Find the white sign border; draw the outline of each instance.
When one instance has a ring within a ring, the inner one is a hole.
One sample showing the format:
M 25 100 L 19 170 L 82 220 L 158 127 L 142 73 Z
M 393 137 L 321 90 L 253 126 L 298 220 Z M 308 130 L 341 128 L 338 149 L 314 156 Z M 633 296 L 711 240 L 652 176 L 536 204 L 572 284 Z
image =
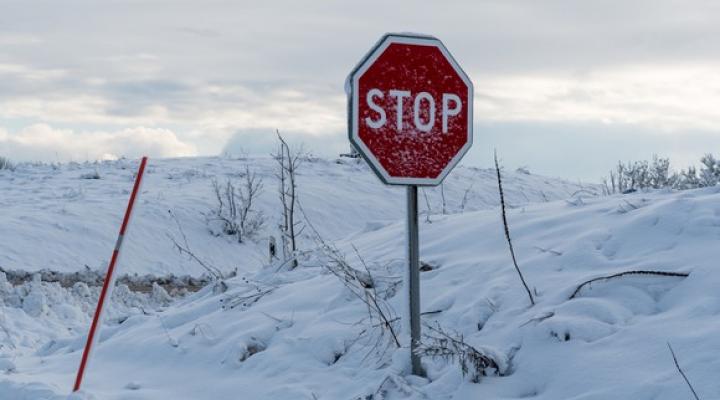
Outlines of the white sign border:
M 422 35 L 389 33 L 384 35 L 353 70 L 350 74 L 348 79 L 350 88 L 348 99 L 348 123 L 349 139 L 351 143 L 359 152 L 383 182 L 390 185 L 438 186 L 458 163 L 471 147 L 473 142 L 473 85 L 471 81 L 441 41 L 435 37 Z M 467 140 L 464 146 L 460 148 L 456 154 L 436 178 L 413 178 L 391 177 L 382 165 L 358 136 L 359 119 L 356 115 L 359 108 L 359 80 L 362 76 L 384 51 L 393 43 L 433 46 L 439 49 L 468 88 L 467 99 Z

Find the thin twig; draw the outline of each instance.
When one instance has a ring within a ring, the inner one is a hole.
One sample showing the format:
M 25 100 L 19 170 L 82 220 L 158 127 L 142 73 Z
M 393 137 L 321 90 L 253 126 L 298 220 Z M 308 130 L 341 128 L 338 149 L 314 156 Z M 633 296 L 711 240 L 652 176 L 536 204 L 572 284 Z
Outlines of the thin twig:
M 398 349 L 402 346 L 393 326 L 394 316 L 394 311 L 391 305 L 378 296 L 373 277 L 366 263 L 355 246 L 352 247 L 367 273 L 367 278 L 361 276 L 360 271 L 351 266 L 341 251 L 333 244 L 326 242 L 314 225 L 309 219 L 301 203 L 297 201 L 297 206 L 320 249 L 336 266 L 327 265 L 323 267 L 341 281 L 346 288 L 367 307 L 369 317 L 372 327 L 381 327 L 381 338 L 387 330 L 392 338 L 392 342 Z M 374 319 L 380 320 L 378 326 L 371 323 Z M 371 352 L 381 344 L 377 341 Z
M 607 280 L 628 275 L 653 275 L 657 276 L 678 277 L 686 277 L 690 275 L 688 273 L 680 272 L 667 272 L 663 271 L 643 270 L 633 270 L 629 271 L 626 271 L 606 276 L 597 277 L 586 281 L 580 284 L 569 298 L 570 299 L 577 297 L 583 287 L 597 281 L 603 280 Z
M 178 243 L 173 236 L 168 233 L 165 234 L 172 242 L 178 251 L 182 254 L 187 254 L 192 259 L 209 272 L 212 277 L 219 280 L 223 278 L 223 273 L 216 267 L 206 263 L 194 254 L 195 253 L 191 250 L 186 236 L 178 219 L 172 211 L 168 209 L 168 212 L 176 224 L 184 243 L 184 246 Z
M 679 364 L 675 354 L 669 342 L 667 342 L 667 345 L 670 351 L 674 361 L 676 367 L 678 371 L 684 379 L 694 396 L 696 400 L 700 400 L 700 399 L 694 388 L 687 377 L 683 370 L 681 368 Z
M 508 243 L 513 263 L 516 270 L 529 297 L 530 301 L 533 306 L 535 305 L 535 300 L 529 288 L 517 263 L 515 254 L 510 235 L 508 222 L 507 222 L 505 202 L 502 185 L 502 181 L 500 169 L 497 156 L 497 150 L 494 154 L 494 159 L 497 176 L 498 186 L 500 197 L 503 223 L 505 235 Z

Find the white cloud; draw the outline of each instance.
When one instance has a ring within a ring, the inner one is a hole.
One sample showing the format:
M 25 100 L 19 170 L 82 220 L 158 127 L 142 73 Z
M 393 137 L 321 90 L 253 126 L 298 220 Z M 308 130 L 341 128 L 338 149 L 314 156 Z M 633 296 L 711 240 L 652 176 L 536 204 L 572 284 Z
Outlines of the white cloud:
M 0 33 L 0 46 L 13 46 L 34 45 L 42 43 L 42 40 L 37 37 L 32 35 L 22 34 L 6 34 Z
M 19 79 L 33 82 L 34 81 L 49 81 L 63 77 L 66 73 L 66 71 L 61 69 L 42 69 L 20 64 L 0 63 L 0 79 Z
M 136 157 L 143 155 L 158 157 L 193 156 L 197 154 L 195 146 L 185 143 L 178 139 L 175 133 L 167 129 L 138 127 L 109 132 L 104 131 L 78 132 L 67 129 L 57 129 L 45 124 L 36 124 L 24 128 L 13 133 L 0 128 L 0 153 L 17 161 L 30 160 L 37 160 L 80 161 L 117 158 L 121 156 Z
M 179 1 L 170 14 L 163 2 L 106 3 L 82 3 L 83 13 L 72 12 L 74 1 L 40 8 L 27 4 L 6 10 L 0 32 L 0 126 L 14 127 L 40 123 L 73 128 L 72 138 L 87 132 L 116 135 L 129 127 L 171 127 L 182 134 L 176 140 L 200 154 L 216 154 L 236 139 L 235 132 L 272 132 L 276 128 L 292 136 L 344 141 L 346 110 L 343 85 L 346 74 L 382 33 L 389 30 L 431 33 L 441 38 L 476 83 L 476 123 L 530 123 L 543 128 L 551 124 L 584 126 L 584 130 L 622 128 L 623 132 L 687 133 L 693 130 L 711 131 L 705 140 L 720 129 L 720 114 L 713 109 L 720 101 L 720 80 L 715 72 L 720 66 L 720 54 L 713 38 L 720 34 L 720 3 L 712 0 L 657 0 L 582 2 L 563 0 L 547 2 L 461 1 L 417 4 L 408 1 L 330 2 L 302 3 L 283 0 L 269 4 Z M 56 159 L 55 152 L 39 143 L 23 147 L 32 158 Z M 91 152 L 80 142 L 80 151 L 64 147 L 64 152 L 82 160 Z M 106 148 L 111 141 L 103 139 L 104 153 L 117 154 L 128 150 Z M 612 163 L 615 155 L 593 154 Z M 10 141 L 0 142 L 0 153 L 7 151 Z
M 476 115 L 479 120 L 502 121 L 589 122 L 605 124 L 632 124 L 654 129 L 659 133 L 698 130 L 720 130 L 720 115 L 715 106 L 720 103 L 720 79 L 717 74 L 720 63 L 703 64 L 678 64 L 622 66 L 600 69 L 580 75 L 539 74 L 479 76 L 476 80 Z

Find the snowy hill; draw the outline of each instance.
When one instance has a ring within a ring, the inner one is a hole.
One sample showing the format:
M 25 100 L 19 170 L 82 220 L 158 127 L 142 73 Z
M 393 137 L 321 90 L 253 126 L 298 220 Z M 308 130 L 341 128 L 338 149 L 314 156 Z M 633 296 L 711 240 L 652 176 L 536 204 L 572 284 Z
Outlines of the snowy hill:
M 172 303 L 158 290 L 147 298 L 125 292 L 117 294 L 81 398 L 114 399 L 384 399 L 594 399 L 671 400 L 691 398 L 690 391 L 676 369 L 666 343 L 671 343 L 685 372 L 703 399 L 720 398 L 717 315 L 720 311 L 716 254 L 720 237 L 720 190 L 713 188 L 682 192 L 657 192 L 597 197 L 570 183 L 519 173 L 505 172 L 511 207 L 508 216 L 518 261 L 538 303 L 532 307 L 511 262 L 500 220 L 492 172 L 461 168 L 452 175 L 445 189 L 452 215 L 435 215 L 421 224 L 422 308 L 424 322 L 463 340 L 498 363 L 476 382 L 453 361 L 423 356 L 427 379 L 405 374 L 407 350 L 397 346 L 357 293 L 375 293 L 404 346 L 403 312 L 404 231 L 401 189 L 384 188 L 362 165 L 315 161 L 303 173 L 303 205 L 330 248 L 311 247 L 311 229 L 304 246 L 311 251 L 293 271 L 247 266 L 221 290 L 209 286 Z M 101 179 L 87 183 L 76 178 L 96 166 L 78 166 L 78 170 L 29 167 L 2 176 L 4 198 L 2 220 L 20 231 L 17 238 L 3 230 L 0 251 L 3 265 L 43 267 L 42 253 L 21 257 L 35 240 L 62 237 L 63 229 L 48 229 L 64 207 L 71 217 L 58 221 L 75 237 L 42 251 L 78 245 L 101 260 L 116 228 L 100 229 L 118 220 L 131 172 L 121 169 L 122 162 L 97 165 Z M 33 281 L 16 289 L 0 282 L 3 303 L 0 336 L 0 398 L 61 400 L 68 396 L 96 292 Z M 170 259 L 158 264 L 147 262 L 157 253 L 169 258 L 173 248 L 164 248 L 167 207 L 174 209 L 199 249 L 223 264 L 259 249 L 238 253 L 243 246 L 209 235 L 199 212 L 212 205 L 208 177 L 243 164 L 238 160 L 205 159 L 197 160 L 163 160 L 154 165 L 133 230 L 135 256 L 127 255 L 125 269 L 169 271 Z M 271 187 L 272 160 L 256 160 L 268 182 L 263 205 L 270 214 L 274 196 Z M 80 184 L 84 195 L 59 206 L 56 194 Z M 473 180 L 473 199 L 461 214 L 457 204 Z M 83 262 L 69 256 L 57 258 L 57 266 L 71 270 Z M 343 281 L 343 267 L 365 272 L 364 263 L 370 274 Z M 18 201 L 29 192 L 37 195 L 35 202 Z M 439 193 L 431 192 L 431 204 L 438 205 Z M 370 278 L 370 289 L 356 284 Z M 185 258 L 182 267 L 197 273 Z M 423 333 L 439 336 L 426 326 Z M 611 277 L 629 271 L 647 271 Z M 33 206 L 47 212 L 30 212 Z
M 253 271 L 267 262 L 267 236 L 276 233 L 281 211 L 277 188 L 275 160 L 267 157 L 238 159 L 220 158 L 193 158 L 150 160 L 139 204 L 124 248 L 122 271 L 127 273 L 152 274 L 199 275 L 205 271 L 176 250 L 167 235 L 179 238 L 181 233 L 168 210 L 176 216 L 194 251 L 206 261 L 223 270 Z M 120 160 L 98 163 L 47 165 L 20 164 L 15 171 L 0 171 L 0 268 L 32 271 L 44 269 L 67 272 L 84 270 L 86 266 L 94 270 L 104 270 L 117 234 L 138 161 Z M 363 163 L 354 160 L 308 159 L 299 169 L 299 199 L 309 218 L 326 239 L 338 239 L 368 229 L 374 229 L 401 220 L 404 215 L 404 192 L 402 188 L 384 186 Z M 237 185 L 246 165 L 263 180 L 264 188 L 257 203 L 267 220 L 265 228 L 253 241 L 240 245 L 230 237 L 218 239 L 209 233 L 205 215 L 217 206 L 212 184 L 214 178 L 222 185 L 229 179 Z M 447 212 L 458 212 L 467 190 L 465 211 L 497 207 L 498 199 L 493 171 L 458 167 L 449 177 L 445 186 Z M 584 187 L 564 180 L 507 171 L 506 183 L 510 205 L 519 206 L 533 202 L 564 199 Z M 442 213 L 439 189 L 428 189 L 428 196 L 433 213 Z M 585 189 L 598 190 L 589 184 Z M 421 209 L 427 207 L 423 198 Z

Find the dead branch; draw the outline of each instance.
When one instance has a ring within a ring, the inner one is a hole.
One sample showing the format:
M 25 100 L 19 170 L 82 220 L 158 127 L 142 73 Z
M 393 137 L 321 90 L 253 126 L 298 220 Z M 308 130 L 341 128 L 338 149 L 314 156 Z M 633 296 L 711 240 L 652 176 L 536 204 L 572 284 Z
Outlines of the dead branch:
M 172 242 L 175 248 L 182 254 L 186 254 L 208 272 L 214 280 L 219 280 L 223 279 L 223 273 L 216 267 L 204 261 L 197 256 L 195 254 L 191 249 L 186 236 L 179 221 L 175 215 L 171 210 L 167 210 L 171 217 L 175 222 L 179 232 L 183 241 L 183 244 L 178 243 L 176 239 L 169 233 L 165 234 Z
M 505 234 L 509 247 L 513 264 L 530 299 L 531 305 L 535 306 L 535 300 L 529 288 L 517 263 L 515 254 L 510 235 L 508 222 L 507 222 L 505 202 L 502 184 L 501 174 L 496 151 L 495 150 L 494 158 L 501 204 L 502 217 Z
M 679 364 L 675 354 L 669 342 L 667 342 L 667 345 L 670 351 L 674 361 L 676 368 L 683 378 L 687 384 L 693 395 L 696 400 L 700 400 L 700 399 L 694 388 L 687 377 L 683 370 L 681 368 Z
M 534 246 L 534 248 L 543 253 L 548 253 L 552 254 L 556 256 L 562 256 L 563 254 L 562 252 L 551 249 L 547 249 L 539 246 Z
M 569 298 L 570 299 L 577 297 L 583 287 L 591 284 L 598 281 L 611 279 L 629 275 L 652 275 L 656 276 L 677 277 L 685 277 L 689 276 L 689 273 L 677 272 L 654 271 L 652 270 L 632 270 L 630 271 L 626 271 L 606 276 L 597 277 L 586 281 L 580 284 Z
M 273 287 L 268 289 L 263 290 L 259 288 L 253 289 L 249 294 L 246 292 L 242 294 L 238 295 L 229 296 L 225 298 L 221 299 L 222 307 L 224 310 L 228 310 L 233 309 L 240 306 L 244 309 L 256 303 L 262 298 L 267 295 L 273 292 L 277 288 Z
M 398 348 L 402 347 L 393 322 L 398 320 L 391 305 L 386 301 L 386 297 L 378 293 L 377 280 L 373 277 L 367 264 L 357 249 L 353 245 L 356 255 L 365 269 L 364 273 L 350 265 L 341 251 L 333 244 L 326 242 L 319 232 L 308 218 L 302 206 L 298 201 L 298 209 L 304 218 L 307 226 L 309 227 L 319 247 L 329 262 L 324 264 L 324 268 L 340 280 L 347 289 L 366 306 L 371 327 L 377 327 L 381 328 L 378 342 L 374 345 L 373 350 L 379 346 L 382 339 L 386 334 L 390 335 L 392 344 Z

